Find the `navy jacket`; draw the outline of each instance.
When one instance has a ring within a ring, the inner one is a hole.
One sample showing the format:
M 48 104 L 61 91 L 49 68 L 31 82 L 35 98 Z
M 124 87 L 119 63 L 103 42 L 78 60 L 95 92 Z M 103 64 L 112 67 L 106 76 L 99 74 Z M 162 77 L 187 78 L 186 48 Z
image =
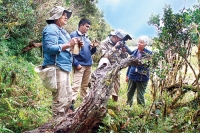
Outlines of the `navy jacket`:
M 71 38 L 77 37 L 82 39 L 82 40 L 84 44 L 83 48 L 82 46 L 81 49 L 81 50 L 79 54 L 77 55 L 73 55 L 74 57 L 73 66 L 77 67 L 79 64 L 83 66 L 91 66 L 93 63 L 92 56 L 96 51 L 96 46 L 95 48 L 91 48 L 90 43 L 90 41 L 87 35 L 83 34 L 85 35 L 81 35 L 77 32 L 79 31 L 75 31 L 70 34 Z
M 149 70 L 146 66 L 142 65 L 140 66 L 129 66 L 128 71 L 127 69 L 127 73 L 126 75 L 128 76 L 129 80 L 136 81 L 134 82 L 139 81 L 148 81 L 149 79 Z M 142 57 L 145 57 L 145 54 L 143 53 L 147 53 L 151 55 L 152 55 L 152 51 L 148 50 L 149 49 L 144 48 L 143 52 Z M 137 57 L 138 51 L 138 49 L 137 49 L 133 51 L 131 56 L 136 57 Z

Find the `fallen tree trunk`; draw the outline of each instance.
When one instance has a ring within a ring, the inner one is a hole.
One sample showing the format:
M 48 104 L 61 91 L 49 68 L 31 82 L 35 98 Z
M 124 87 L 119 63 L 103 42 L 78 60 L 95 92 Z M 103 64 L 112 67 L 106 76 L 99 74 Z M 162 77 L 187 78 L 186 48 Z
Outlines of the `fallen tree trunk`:
M 22 54 L 23 54 L 33 49 L 34 48 L 41 47 L 42 45 L 42 43 L 36 43 L 32 41 L 28 43 L 30 44 L 26 46 L 22 49 Z
M 69 113 L 64 116 L 65 117 L 58 118 L 34 130 L 25 132 L 26 133 L 44 133 L 42 132 L 49 133 L 59 132 L 76 133 L 86 133 L 90 132 L 93 127 L 99 122 L 103 119 L 106 114 L 107 110 L 106 106 L 109 98 L 111 94 L 111 90 L 113 87 L 113 82 L 116 78 L 119 71 L 124 68 L 131 65 L 137 65 L 142 63 L 137 59 L 132 57 L 131 57 L 124 59 L 110 67 L 103 65 L 100 68 L 96 69 L 92 75 L 90 92 L 88 94 L 84 99 L 82 103 L 73 113 Z

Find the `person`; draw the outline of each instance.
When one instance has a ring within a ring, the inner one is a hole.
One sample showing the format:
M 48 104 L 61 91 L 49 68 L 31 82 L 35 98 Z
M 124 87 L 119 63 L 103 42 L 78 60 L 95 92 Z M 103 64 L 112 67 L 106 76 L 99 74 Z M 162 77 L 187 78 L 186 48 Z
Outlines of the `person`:
M 108 58 L 110 65 L 112 65 L 117 62 L 124 58 L 128 57 L 128 53 L 127 53 L 125 48 L 123 47 L 122 46 L 121 40 L 127 35 L 124 31 L 120 29 L 117 29 L 113 31 L 112 30 L 109 36 L 104 40 L 102 41 L 100 45 L 100 49 L 102 57 L 101 59 Z M 118 101 L 118 94 L 120 87 L 120 77 L 118 73 L 118 76 L 115 82 L 114 81 L 114 86 L 112 92 L 112 97 L 113 101 Z M 104 62 L 103 64 L 105 64 Z M 101 63 L 101 60 L 100 61 Z
M 83 18 L 79 21 L 79 22 L 77 30 L 70 33 L 71 38 L 77 37 L 82 39 L 81 40 L 83 41 L 84 45 L 84 47 L 81 47 L 79 54 L 74 54 L 73 57 L 74 55 L 73 69 L 74 67 L 73 76 L 73 81 L 72 85 L 73 95 L 72 100 L 73 98 L 73 103 L 77 100 L 77 96 L 80 90 L 80 95 L 82 99 L 87 95 L 87 91 L 88 85 L 90 78 L 92 70 L 92 65 L 93 63 L 92 56 L 96 51 L 96 46 L 92 46 L 91 43 L 91 42 L 87 34 L 87 33 L 90 28 L 91 24 L 90 20 Z
M 144 97 L 145 91 L 146 90 L 149 79 L 149 70 L 147 65 L 141 65 L 137 66 L 129 66 L 127 72 L 126 80 L 128 83 L 127 100 L 126 104 L 132 106 L 133 101 L 133 97 L 136 90 L 137 90 L 137 103 L 144 106 L 145 105 L 145 101 Z M 140 59 L 148 55 L 152 55 L 152 51 L 151 51 L 146 48 L 144 48 L 148 45 L 149 39 L 148 41 L 148 37 L 144 36 L 140 36 L 142 37 L 139 37 L 137 45 L 137 49 L 132 52 L 132 56 L 137 58 Z
M 66 10 L 64 7 L 58 6 L 56 6 L 51 9 L 50 13 L 50 17 L 46 21 L 48 25 L 43 29 L 42 36 L 42 45 L 44 57 L 42 66 L 43 68 L 54 67 L 56 68 L 57 88 L 57 92 L 52 92 L 53 97 L 52 102 L 52 108 L 53 118 L 60 116 L 63 116 L 68 110 L 71 104 L 72 91 L 70 83 L 70 76 L 69 72 L 71 71 L 72 67 L 72 55 L 70 49 L 71 48 L 73 48 L 76 43 L 83 45 L 81 41 L 76 38 L 72 39 L 71 38 L 67 31 L 63 29 L 63 26 L 66 25 L 67 20 L 69 19 L 72 13 L 70 10 Z

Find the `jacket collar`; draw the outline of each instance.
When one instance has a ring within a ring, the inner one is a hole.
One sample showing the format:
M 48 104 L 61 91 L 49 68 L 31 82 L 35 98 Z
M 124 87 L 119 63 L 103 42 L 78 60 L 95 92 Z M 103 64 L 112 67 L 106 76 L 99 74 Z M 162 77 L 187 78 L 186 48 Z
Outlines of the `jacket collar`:
M 87 34 L 83 34 L 78 30 L 77 29 L 77 33 L 79 36 L 86 37 L 87 39 L 88 35 Z
M 151 51 L 150 51 L 146 48 L 144 48 L 142 52 L 145 53 L 149 53 L 150 55 Z M 133 54 L 137 54 L 135 53 L 139 52 L 137 48 L 134 52 L 133 50 Z

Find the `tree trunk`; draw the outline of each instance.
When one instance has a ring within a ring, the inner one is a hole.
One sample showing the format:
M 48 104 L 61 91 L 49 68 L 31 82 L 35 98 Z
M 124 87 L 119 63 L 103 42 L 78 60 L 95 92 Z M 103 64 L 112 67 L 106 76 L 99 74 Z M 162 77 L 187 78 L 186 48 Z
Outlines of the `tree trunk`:
M 34 48 L 41 47 L 42 45 L 42 43 L 36 43 L 32 41 L 28 43 L 30 44 L 26 46 L 22 49 L 22 54 L 23 54 L 33 49 Z
M 92 132 L 92 128 L 103 119 L 107 112 L 107 108 L 106 108 L 108 100 L 111 94 L 111 91 L 113 87 L 113 81 L 115 80 L 118 73 L 121 69 L 131 65 L 137 65 L 142 63 L 137 59 L 133 57 L 129 57 L 115 64 L 111 67 L 108 67 L 103 65 L 99 68 L 96 69 L 92 75 L 91 80 L 91 84 L 90 91 L 86 97 L 84 99 L 82 103 L 73 113 L 69 113 L 67 114 L 63 117 L 58 118 L 34 130 L 25 132 L 26 133 L 39 133 L 43 132 L 48 133 L 60 132 L 75 133 L 85 133 Z

